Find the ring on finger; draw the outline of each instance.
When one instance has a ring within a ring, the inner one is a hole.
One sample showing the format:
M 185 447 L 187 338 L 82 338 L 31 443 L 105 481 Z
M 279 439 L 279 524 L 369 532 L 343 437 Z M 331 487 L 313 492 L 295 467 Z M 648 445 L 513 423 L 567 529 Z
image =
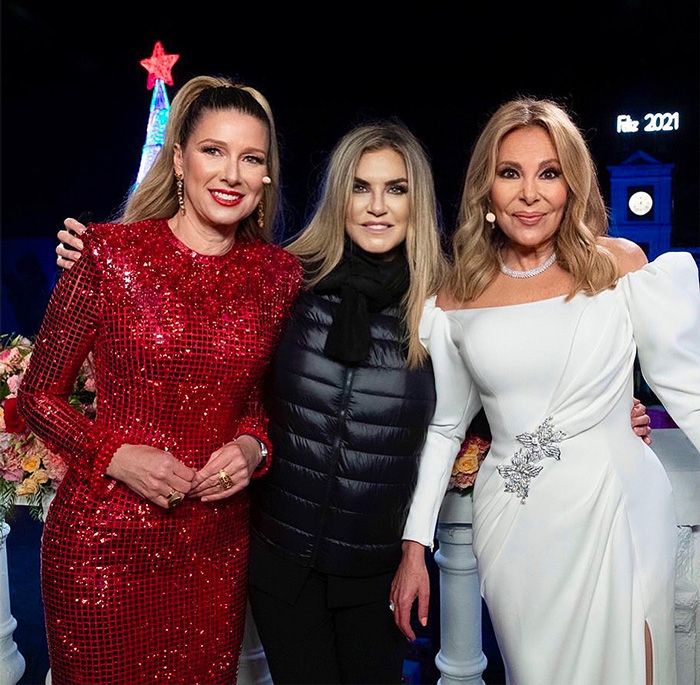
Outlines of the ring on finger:
M 233 482 L 229 475 L 226 471 L 222 469 L 218 474 L 218 479 L 220 486 L 222 490 L 227 490 L 233 487 Z
M 184 498 L 184 494 L 176 490 L 172 490 L 166 497 L 168 508 L 173 508 L 179 504 Z

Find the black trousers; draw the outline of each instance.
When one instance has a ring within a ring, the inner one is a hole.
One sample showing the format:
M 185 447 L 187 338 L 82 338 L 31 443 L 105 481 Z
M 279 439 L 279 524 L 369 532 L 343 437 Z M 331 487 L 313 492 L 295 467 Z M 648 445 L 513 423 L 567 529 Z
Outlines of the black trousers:
M 329 598 L 329 576 L 311 570 L 297 598 L 291 602 L 252 585 L 249 588 L 249 598 L 253 615 L 267 659 L 274 685 L 322 684 L 327 685 L 395 685 L 401 682 L 403 661 L 408 651 L 408 642 L 395 625 L 388 604 L 389 584 L 381 600 L 371 597 L 369 602 L 345 605 Z

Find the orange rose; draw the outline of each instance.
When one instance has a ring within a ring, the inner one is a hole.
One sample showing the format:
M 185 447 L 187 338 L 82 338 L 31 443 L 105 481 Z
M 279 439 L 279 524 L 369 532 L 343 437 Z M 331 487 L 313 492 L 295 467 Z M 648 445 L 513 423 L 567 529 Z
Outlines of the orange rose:
M 465 439 L 457 456 L 453 465 L 451 476 L 448 488 L 454 489 L 464 493 L 473 486 L 480 465 L 487 453 L 490 446 L 489 441 L 472 434 L 468 434 Z
M 468 474 L 472 474 L 477 470 L 479 465 L 478 456 L 478 448 L 475 446 L 470 446 L 470 448 L 457 458 L 453 466 L 452 475 L 458 475 L 459 473 Z
M 24 457 L 21 461 L 21 465 L 24 470 L 30 473 L 34 472 L 38 469 L 41 464 L 40 458 L 35 455 L 30 454 L 30 455 Z
M 22 496 L 36 493 L 39 488 L 39 484 L 34 480 L 31 477 L 27 478 L 18 485 L 16 489 L 17 496 Z
M 32 475 L 31 478 L 39 484 L 43 484 L 49 481 L 49 476 L 46 470 L 42 468 L 38 468 Z

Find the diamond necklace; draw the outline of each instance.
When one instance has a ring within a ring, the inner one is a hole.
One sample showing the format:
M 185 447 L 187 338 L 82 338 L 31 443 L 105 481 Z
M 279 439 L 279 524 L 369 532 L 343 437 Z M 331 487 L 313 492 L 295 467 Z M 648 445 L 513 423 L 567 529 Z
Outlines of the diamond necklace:
M 522 271 L 518 270 L 514 270 L 506 266 L 503 261 L 499 250 L 497 257 L 500 271 L 504 274 L 513 278 L 523 279 L 524 278 L 530 278 L 539 275 L 550 267 L 555 263 L 557 257 L 554 251 L 546 260 L 536 267 L 531 269 Z

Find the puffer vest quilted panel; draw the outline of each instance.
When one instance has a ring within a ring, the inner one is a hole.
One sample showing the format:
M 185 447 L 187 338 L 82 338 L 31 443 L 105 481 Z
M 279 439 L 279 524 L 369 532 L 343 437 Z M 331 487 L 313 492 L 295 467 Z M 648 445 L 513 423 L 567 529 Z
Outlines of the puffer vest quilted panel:
M 352 367 L 325 357 L 323 350 L 338 298 L 306 292 L 299 297 L 272 364 L 267 395 L 270 438 L 274 447 L 272 466 L 268 474 L 253 484 L 252 530 L 291 558 L 325 573 L 354 576 L 372 575 L 394 569 L 401 556 L 401 536 L 417 474 L 418 459 L 435 406 L 434 379 L 430 360 L 418 370 L 407 370 L 401 335 L 400 310 L 396 306 L 371 316 L 371 346 L 365 362 Z

